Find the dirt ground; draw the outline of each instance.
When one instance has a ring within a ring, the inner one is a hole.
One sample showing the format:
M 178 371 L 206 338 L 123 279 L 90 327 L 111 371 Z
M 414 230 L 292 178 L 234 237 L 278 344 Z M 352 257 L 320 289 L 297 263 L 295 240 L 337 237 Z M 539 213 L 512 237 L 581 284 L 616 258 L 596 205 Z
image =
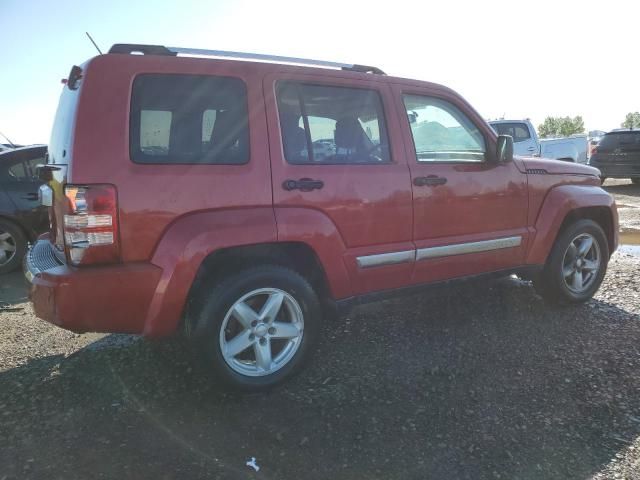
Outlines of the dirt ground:
M 230 393 L 199 375 L 180 341 L 151 342 L 124 335 L 73 334 L 35 319 L 26 298 L 26 286 L 19 272 L 0 279 L 0 296 L 18 311 L 0 313 L 0 479 L 81 479 L 92 478 L 148 479 L 252 478 L 277 479 L 477 479 L 640 478 L 640 259 L 633 247 L 625 247 L 613 256 L 605 282 L 594 300 L 576 308 L 551 308 L 535 295 L 529 283 L 512 278 L 493 283 L 469 284 L 364 306 L 324 326 L 324 338 L 307 370 L 284 386 L 266 394 L 243 395 Z M 619 202 L 623 241 L 631 242 L 640 230 L 640 188 L 621 180 L 605 184 Z M 245 465 L 254 456 L 259 472 Z

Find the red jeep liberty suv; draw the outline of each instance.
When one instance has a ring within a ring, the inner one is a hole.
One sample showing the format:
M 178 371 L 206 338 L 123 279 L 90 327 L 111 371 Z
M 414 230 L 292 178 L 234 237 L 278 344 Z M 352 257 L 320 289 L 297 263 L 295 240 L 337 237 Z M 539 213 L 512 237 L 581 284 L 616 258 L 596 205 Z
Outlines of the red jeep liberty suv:
M 617 246 L 618 217 L 612 197 L 601 188 L 597 168 L 536 158 L 514 158 L 512 137 L 498 136 L 466 101 L 450 89 L 433 83 L 391 77 L 374 67 L 235 53 L 121 44 L 71 70 L 62 93 L 51 138 L 48 163 L 41 170 L 48 183 L 41 190 L 43 203 L 50 206 L 51 232 L 39 239 L 24 258 L 37 316 L 72 331 L 129 332 L 157 338 L 184 331 L 212 371 L 229 384 L 248 390 L 273 386 L 299 369 L 319 334 L 321 319 L 334 309 L 419 286 L 483 275 L 517 274 L 533 280 L 537 293 L 554 302 L 577 303 L 590 299 L 603 280 L 610 256 Z

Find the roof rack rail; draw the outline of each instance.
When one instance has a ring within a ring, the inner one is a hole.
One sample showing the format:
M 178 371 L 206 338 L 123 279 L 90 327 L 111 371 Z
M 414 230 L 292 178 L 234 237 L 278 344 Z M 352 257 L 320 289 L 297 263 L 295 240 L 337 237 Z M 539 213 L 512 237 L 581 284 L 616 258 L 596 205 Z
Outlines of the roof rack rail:
M 171 51 L 164 46 L 156 45 L 128 44 L 114 44 L 107 53 L 112 54 L 133 54 L 156 55 L 176 56 L 177 54 Z
M 107 53 L 157 55 L 176 56 L 180 54 L 184 55 L 203 56 L 219 58 L 231 58 L 247 60 L 255 60 L 267 62 L 292 64 L 333 68 L 357 72 L 385 75 L 385 72 L 376 67 L 356 64 L 349 64 L 334 62 L 301 58 L 241 52 L 213 50 L 175 47 L 167 47 L 156 45 L 120 44 L 114 44 Z

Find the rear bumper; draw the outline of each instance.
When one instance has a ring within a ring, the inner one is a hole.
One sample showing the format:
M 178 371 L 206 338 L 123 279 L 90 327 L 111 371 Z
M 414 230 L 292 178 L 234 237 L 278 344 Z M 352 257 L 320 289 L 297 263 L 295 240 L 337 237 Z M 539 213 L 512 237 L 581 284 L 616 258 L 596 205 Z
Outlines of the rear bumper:
M 76 268 L 62 263 L 55 254 L 54 248 L 48 240 L 42 239 L 37 241 L 25 256 L 23 264 L 25 275 L 31 284 L 30 297 L 37 317 L 66 329 L 79 332 L 143 333 L 148 309 L 160 278 L 161 269 L 149 263 L 137 263 Z

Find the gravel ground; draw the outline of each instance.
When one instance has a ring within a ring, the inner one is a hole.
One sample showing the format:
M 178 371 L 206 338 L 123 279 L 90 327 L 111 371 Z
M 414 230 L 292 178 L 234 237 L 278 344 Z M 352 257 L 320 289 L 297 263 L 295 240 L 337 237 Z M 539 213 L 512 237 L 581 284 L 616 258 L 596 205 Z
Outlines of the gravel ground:
M 608 180 L 605 185 L 608 191 L 615 196 L 618 207 L 618 211 L 620 219 L 620 230 L 624 236 L 632 234 L 640 235 L 640 186 L 633 185 L 623 180 Z
M 545 305 L 528 283 L 512 278 L 495 283 L 469 284 L 360 307 L 346 317 L 326 323 L 324 340 L 306 371 L 281 388 L 266 394 L 242 395 L 226 392 L 191 369 L 191 361 L 180 342 L 148 342 L 131 336 L 70 333 L 35 319 L 25 297 L 27 291 L 19 274 L 1 278 L 0 297 L 22 310 L 0 313 L 0 480 L 31 478 L 56 479 L 117 478 L 145 479 L 238 478 L 289 479 L 461 479 L 640 478 L 640 258 L 624 251 L 614 254 L 606 279 L 595 299 L 580 307 L 557 309 Z M 640 224 L 640 189 L 617 181 L 607 183 L 622 205 L 622 228 L 630 231 Z M 254 456 L 260 472 L 255 472 L 244 464 Z

